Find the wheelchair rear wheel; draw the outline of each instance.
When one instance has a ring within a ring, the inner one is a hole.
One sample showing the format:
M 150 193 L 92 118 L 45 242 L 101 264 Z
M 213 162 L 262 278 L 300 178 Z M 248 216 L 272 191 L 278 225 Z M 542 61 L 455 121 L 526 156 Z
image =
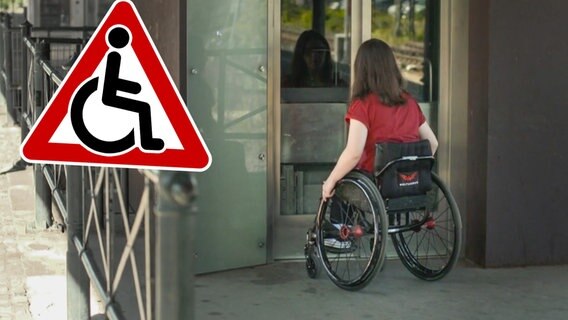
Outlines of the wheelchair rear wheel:
M 321 206 L 316 218 L 317 248 L 323 266 L 331 280 L 339 287 L 348 290 L 359 290 L 366 286 L 384 263 L 388 223 L 386 217 L 386 212 L 383 201 L 372 181 L 362 173 L 353 171 L 336 184 L 334 196 L 326 201 L 325 205 Z
M 433 188 L 427 195 L 424 207 L 406 211 L 389 212 L 390 224 L 390 230 L 394 246 L 402 262 L 409 271 L 419 278 L 430 281 L 437 280 L 445 276 L 454 266 L 459 256 L 462 234 L 462 225 L 459 211 L 454 199 L 448 189 L 436 174 L 432 173 Z M 393 229 L 399 229 L 400 231 L 392 232 Z

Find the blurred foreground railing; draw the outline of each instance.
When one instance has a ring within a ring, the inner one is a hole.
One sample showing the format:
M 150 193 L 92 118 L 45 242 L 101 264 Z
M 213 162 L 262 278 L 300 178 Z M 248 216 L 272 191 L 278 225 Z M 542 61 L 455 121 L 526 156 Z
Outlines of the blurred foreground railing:
M 36 196 L 36 227 L 42 229 L 54 225 L 67 233 L 67 303 L 68 319 L 90 319 L 90 287 L 92 286 L 102 302 L 101 311 L 110 319 L 193 319 L 193 248 L 192 235 L 194 209 L 192 205 L 195 194 L 195 183 L 188 173 L 162 172 L 106 167 L 87 167 L 46 164 L 35 164 L 34 169 Z M 47 29 L 35 28 L 26 21 L 16 28 L 10 25 L 10 15 L 0 14 L 3 24 L 0 46 L 2 89 L 15 124 L 20 124 L 23 139 L 37 120 L 85 45 L 94 28 L 67 28 Z

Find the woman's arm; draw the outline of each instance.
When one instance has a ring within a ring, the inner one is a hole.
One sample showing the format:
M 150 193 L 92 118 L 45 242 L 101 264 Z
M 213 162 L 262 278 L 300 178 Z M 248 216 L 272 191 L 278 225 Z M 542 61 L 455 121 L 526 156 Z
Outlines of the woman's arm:
M 363 123 L 355 119 L 351 119 L 349 129 L 347 144 L 339 158 L 334 168 L 327 179 L 325 181 L 322 188 L 322 197 L 326 199 L 332 196 L 335 184 L 357 165 L 363 152 L 368 132 L 367 129 Z
M 427 122 L 424 122 L 419 128 L 419 134 L 420 138 L 424 140 L 425 139 L 429 141 L 431 147 L 432 153 L 432 155 L 434 155 L 438 147 L 438 141 L 435 135 L 430 127 Z

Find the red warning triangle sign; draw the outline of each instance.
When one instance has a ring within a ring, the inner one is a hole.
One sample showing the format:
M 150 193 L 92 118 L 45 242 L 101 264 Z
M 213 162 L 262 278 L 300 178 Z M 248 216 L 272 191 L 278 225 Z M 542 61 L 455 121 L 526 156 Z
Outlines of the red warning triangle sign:
M 131 1 L 120 0 L 113 4 L 28 135 L 22 143 L 20 153 L 25 160 L 32 163 L 44 163 L 145 168 L 190 171 L 205 171 L 211 163 L 211 156 L 172 80 L 135 7 Z

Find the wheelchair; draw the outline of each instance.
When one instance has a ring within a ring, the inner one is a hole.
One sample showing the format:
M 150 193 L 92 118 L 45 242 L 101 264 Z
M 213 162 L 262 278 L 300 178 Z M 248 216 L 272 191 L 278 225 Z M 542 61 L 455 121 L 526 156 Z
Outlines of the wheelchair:
M 352 291 L 364 288 L 383 267 L 385 260 L 388 235 L 402 263 L 412 274 L 421 279 L 431 281 L 440 279 L 447 275 L 458 260 L 462 237 L 462 225 L 459 210 L 451 193 L 436 173 L 432 171 L 434 160 L 431 154 L 429 144 L 426 140 L 414 143 L 399 143 L 381 144 L 382 147 L 388 148 L 394 145 L 396 151 L 383 155 L 377 150 L 376 170 L 373 175 L 357 170 L 352 171 L 336 184 L 333 196 L 326 200 L 320 199 L 320 203 L 313 227 L 308 230 L 304 250 L 306 261 L 306 269 L 309 277 L 316 278 L 323 269 L 334 284 L 343 289 Z M 397 186 L 410 187 L 409 191 L 392 190 L 393 181 Z M 421 150 L 417 155 L 412 149 Z

